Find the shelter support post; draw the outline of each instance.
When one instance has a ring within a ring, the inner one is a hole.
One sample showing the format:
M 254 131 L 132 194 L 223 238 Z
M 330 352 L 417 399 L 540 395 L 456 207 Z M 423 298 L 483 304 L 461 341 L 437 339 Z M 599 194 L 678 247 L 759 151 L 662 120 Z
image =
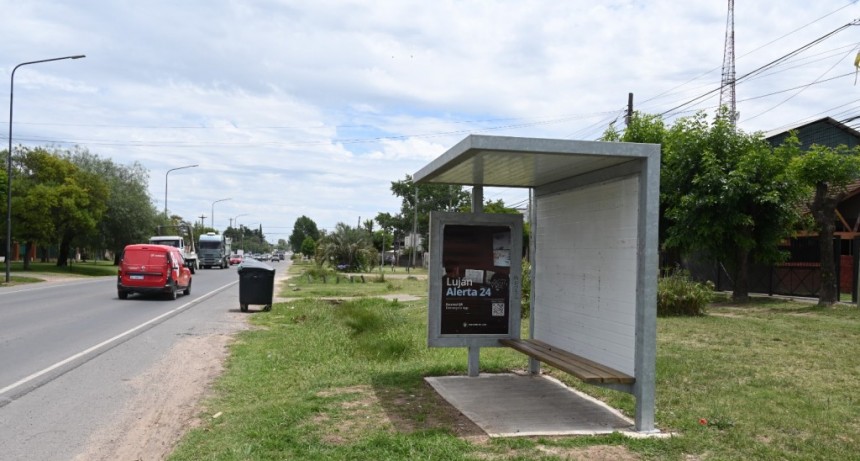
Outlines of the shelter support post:
M 534 288 L 537 266 L 534 262 L 534 256 L 536 252 L 537 231 L 539 226 L 537 210 L 537 202 L 535 199 L 535 190 L 533 187 L 529 189 L 529 220 L 531 227 L 531 233 L 529 239 L 529 263 L 530 267 L 529 276 L 529 286 Z M 529 339 L 535 339 L 535 321 L 536 291 L 530 289 L 529 310 Z M 541 362 L 533 357 L 529 357 L 528 365 L 529 373 L 533 375 L 540 375 L 541 371 Z
M 480 373 L 480 346 L 468 346 L 468 373 L 469 377 L 478 377 Z M 472 213 L 481 213 L 483 210 L 483 187 L 479 186 L 474 186 L 472 192 L 472 201 L 471 205 Z
M 533 375 L 539 375 L 541 372 L 541 362 L 533 357 L 529 357 L 528 361 L 529 373 Z
M 478 377 L 480 372 L 480 346 L 468 346 L 468 373 L 469 377 Z
M 483 187 L 479 186 L 474 186 L 472 190 L 472 194 L 471 209 L 473 213 L 481 213 L 483 210 Z

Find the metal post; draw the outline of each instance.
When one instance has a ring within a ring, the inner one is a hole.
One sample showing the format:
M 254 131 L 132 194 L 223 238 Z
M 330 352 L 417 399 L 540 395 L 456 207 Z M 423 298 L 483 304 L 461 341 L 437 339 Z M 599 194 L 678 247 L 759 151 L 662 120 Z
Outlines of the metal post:
M 212 203 L 211 212 L 210 218 L 211 218 L 211 226 L 214 230 L 214 207 L 215 203 L 231 200 L 231 198 L 223 198 L 225 199 L 220 199 L 215 201 Z
M 412 256 L 411 267 L 415 267 L 417 248 L 417 225 L 418 203 L 419 194 L 416 186 L 415 193 L 415 204 L 413 225 L 412 242 Z
M 468 372 L 470 377 L 477 377 L 480 373 L 480 346 L 468 346 Z M 483 186 L 473 186 L 472 195 L 472 201 L 471 205 L 472 209 L 472 213 L 481 213 L 483 209 Z
M 198 167 L 199 165 L 196 164 L 192 165 L 188 165 L 167 170 L 165 174 L 165 188 L 164 211 L 164 215 L 166 219 L 168 216 L 167 202 L 168 190 L 168 174 L 172 171 L 189 168 Z
M 12 196 L 12 154 L 13 110 L 14 78 L 16 70 L 20 67 L 28 65 L 70 59 L 78 59 L 86 57 L 85 55 L 75 55 L 27 62 L 16 65 L 11 72 L 10 83 L 9 116 L 8 142 L 7 163 L 7 198 L 6 237 L 6 253 L 4 258 L 5 264 L 5 282 L 9 283 L 11 279 L 11 266 L 12 212 L 11 200 Z
M 480 347 L 476 346 L 468 346 L 468 373 L 469 377 L 478 377 L 480 373 Z

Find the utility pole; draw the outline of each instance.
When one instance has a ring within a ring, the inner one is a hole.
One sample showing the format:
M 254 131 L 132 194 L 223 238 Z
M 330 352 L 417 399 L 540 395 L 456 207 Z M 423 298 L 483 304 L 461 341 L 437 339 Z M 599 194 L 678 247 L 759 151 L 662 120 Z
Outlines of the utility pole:
M 629 128 L 632 119 L 633 111 L 633 93 L 631 92 L 629 93 L 628 94 L 628 98 L 627 113 L 625 119 L 625 123 L 628 128 Z
M 205 223 L 205 217 L 207 217 L 203 214 L 202 213 L 199 217 L 201 220 L 201 228 L 204 227 Z

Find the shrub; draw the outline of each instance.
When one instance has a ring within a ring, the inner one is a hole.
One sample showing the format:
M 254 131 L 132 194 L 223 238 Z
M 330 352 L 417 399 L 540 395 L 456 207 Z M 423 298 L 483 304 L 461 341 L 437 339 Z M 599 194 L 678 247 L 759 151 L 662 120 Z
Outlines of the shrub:
M 714 285 L 710 282 L 700 283 L 693 281 L 685 271 L 676 271 L 672 273 L 663 275 L 658 282 L 657 316 L 699 316 L 705 314 L 707 304 L 712 301 Z
M 313 264 L 305 270 L 303 275 L 312 277 L 315 279 L 321 279 L 325 277 L 336 277 L 336 272 L 328 268 L 319 265 Z
M 524 260 L 522 263 L 521 276 L 521 285 L 522 289 L 521 304 L 521 318 L 525 319 L 530 317 L 530 307 L 531 279 L 530 275 L 531 271 L 531 267 L 530 262 Z

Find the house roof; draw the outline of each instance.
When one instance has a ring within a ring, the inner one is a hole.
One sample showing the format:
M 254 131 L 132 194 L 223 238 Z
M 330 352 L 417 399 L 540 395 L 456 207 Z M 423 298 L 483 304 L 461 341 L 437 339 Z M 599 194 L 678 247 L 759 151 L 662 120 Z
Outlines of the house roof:
M 818 123 L 825 123 L 831 125 L 835 128 L 844 131 L 850 135 L 859 139 L 860 139 L 860 133 L 849 126 L 836 120 L 831 117 L 825 117 L 798 123 L 797 124 L 784 126 L 764 133 L 765 138 L 768 139 L 787 133 L 793 130 L 799 130 Z

